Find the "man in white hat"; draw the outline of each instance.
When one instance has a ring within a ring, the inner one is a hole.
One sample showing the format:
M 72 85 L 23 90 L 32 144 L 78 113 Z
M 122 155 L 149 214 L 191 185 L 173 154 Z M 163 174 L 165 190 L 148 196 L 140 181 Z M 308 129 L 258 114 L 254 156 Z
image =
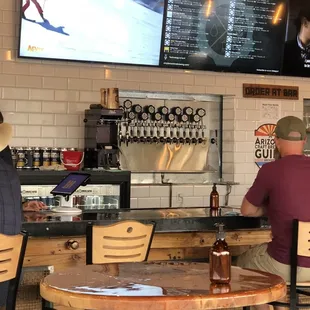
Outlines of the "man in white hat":
M 12 164 L 10 164 L 10 156 L 6 153 L 8 152 L 7 148 L 12 135 L 12 126 L 3 122 L 3 118 L 0 111 L 0 198 L 0 234 L 13 235 L 18 234 L 21 230 L 22 209 L 21 204 L 21 188 L 18 174 Z M 8 286 L 6 282 L 0 283 L 0 308 L 5 305 Z

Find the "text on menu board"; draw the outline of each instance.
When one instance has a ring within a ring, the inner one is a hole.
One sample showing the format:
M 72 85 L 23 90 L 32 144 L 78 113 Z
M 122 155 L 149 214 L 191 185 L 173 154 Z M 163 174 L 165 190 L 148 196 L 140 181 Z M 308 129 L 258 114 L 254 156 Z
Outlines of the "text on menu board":
M 268 85 L 254 84 L 243 84 L 243 96 L 247 98 L 259 98 L 278 99 L 295 100 L 299 100 L 299 87 L 291 86 Z

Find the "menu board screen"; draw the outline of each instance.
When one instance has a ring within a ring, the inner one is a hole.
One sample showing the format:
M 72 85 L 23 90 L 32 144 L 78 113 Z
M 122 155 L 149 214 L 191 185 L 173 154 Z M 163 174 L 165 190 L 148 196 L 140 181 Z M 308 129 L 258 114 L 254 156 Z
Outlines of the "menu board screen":
M 310 76 L 310 0 L 291 0 L 289 6 L 289 13 L 285 46 L 283 64 L 283 69 L 282 71 L 283 75 L 300 76 Z
M 207 70 L 242 72 L 249 73 L 276 74 L 280 73 L 281 63 L 281 57 L 283 50 L 286 22 L 286 3 L 282 0 L 168 0 L 164 29 L 163 33 L 161 62 L 162 66 L 187 68 Z
M 97 62 L 189 69 L 266 74 L 280 74 L 286 31 L 288 11 L 287 0 L 114 0 L 76 0 L 74 5 L 68 0 L 21 0 L 21 12 L 19 57 L 62 60 Z M 291 23 L 300 9 L 301 0 L 291 0 L 290 13 L 290 31 L 286 38 L 295 42 L 287 51 L 296 50 L 296 27 Z M 294 74 L 293 69 L 301 71 L 287 60 L 286 74 Z M 301 53 L 304 60 L 307 53 Z

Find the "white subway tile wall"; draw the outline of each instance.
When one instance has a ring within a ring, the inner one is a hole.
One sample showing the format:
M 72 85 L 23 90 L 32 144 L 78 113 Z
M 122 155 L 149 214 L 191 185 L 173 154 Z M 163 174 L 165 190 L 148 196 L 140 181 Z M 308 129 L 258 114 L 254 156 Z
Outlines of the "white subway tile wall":
M 117 87 L 130 90 L 177 92 L 188 92 L 224 95 L 224 144 L 223 149 L 224 179 L 241 183 L 233 188 L 229 204 L 239 206 L 244 194 L 254 180 L 257 170 L 254 160 L 253 132 L 260 124 L 260 107 L 262 102 L 279 102 L 281 106 L 281 116 L 294 115 L 302 117 L 304 98 L 310 98 L 310 87 L 307 79 L 282 77 L 206 72 L 134 67 L 86 64 L 18 59 L 17 56 L 19 20 L 19 1 L 0 0 L 0 109 L 4 114 L 5 119 L 14 126 L 13 146 L 27 145 L 34 146 L 83 147 L 83 112 L 90 104 L 100 102 L 100 87 Z M 285 85 L 295 85 L 300 87 L 300 101 L 275 101 L 248 99 L 242 98 L 242 83 L 255 83 Z M 169 207 L 169 188 L 154 186 L 144 186 L 140 188 L 132 186 L 132 206 L 141 208 L 148 207 Z M 199 205 L 208 206 L 211 186 L 190 185 L 188 186 L 174 186 L 172 200 L 174 206 L 194 207 Z M 225 187 L 220 185 L 221 203 L 224 202 Z

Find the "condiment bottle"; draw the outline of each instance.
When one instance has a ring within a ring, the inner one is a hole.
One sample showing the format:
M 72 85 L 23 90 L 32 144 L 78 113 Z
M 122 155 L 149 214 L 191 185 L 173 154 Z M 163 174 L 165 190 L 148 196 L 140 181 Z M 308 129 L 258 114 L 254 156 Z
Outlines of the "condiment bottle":
M 210 215 L 213 216 L 219 216 L 219 193 L 217 192 L 217 188 L 215 183 L 214 182 L 212 190 L 210 194 Z
M 209 258 L 210 268 L 210 279 L 211 283 L 218 284 L 228 284 L 231 279 L 231 254 L 225 239 L 224 224 L 217 224 L 218 228 L 217 239 L 210 250 Z

